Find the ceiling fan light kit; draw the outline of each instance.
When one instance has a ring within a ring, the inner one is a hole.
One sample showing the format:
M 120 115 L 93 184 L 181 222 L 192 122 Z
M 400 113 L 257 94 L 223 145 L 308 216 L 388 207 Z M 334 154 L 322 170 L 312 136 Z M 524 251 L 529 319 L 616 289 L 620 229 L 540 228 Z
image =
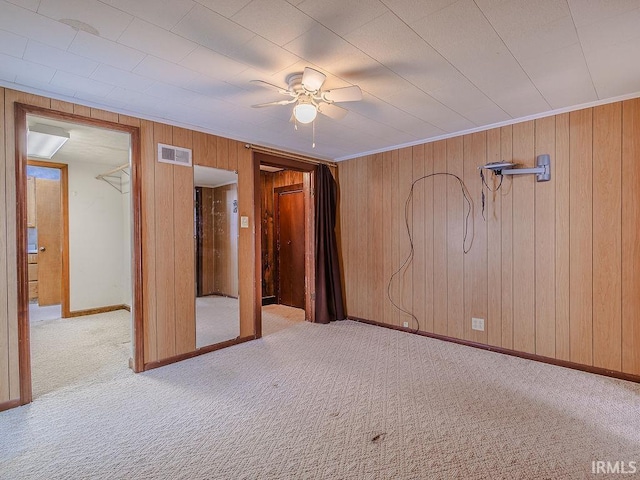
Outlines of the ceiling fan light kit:
M 313 122 L 317 116 L 318 108 L 307 99 L 301 98 L 295 106 L 293 111 L 296 121 L 303 124 L 307 124 Z
M 280 94 L 291 97 L 290 99 L 253 105 L 254 108 L 259 108 L 278 105 L 287 105 L 294 104 L 293 110 L 292 121 L 298 122 L 302 124 L 308 124 L 314 121 L 318 113 L 337 120 L 342 119 L 347 114 L 347 110 L 337 105 L 338 102 L 358 101 L 362 99 L 361 89 L 357 86 L 352 86 L 323 91 L 322 87 L 326 79 L 326 75 L 314 69 L 306 67 L 303 73 L 295 73 L 288 75 L 286 79 L 288 87 L 284 88 L 259 80 L 251 80 L 256 84 L 276 91 Z

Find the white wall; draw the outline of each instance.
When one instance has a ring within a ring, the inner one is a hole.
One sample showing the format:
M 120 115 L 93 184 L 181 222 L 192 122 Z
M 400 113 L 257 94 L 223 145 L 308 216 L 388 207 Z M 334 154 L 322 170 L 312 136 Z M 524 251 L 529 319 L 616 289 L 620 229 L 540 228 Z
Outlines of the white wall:
M 131 291 L 130 272 L 125 266 L 132 258 L 125 248 L 125 243 L 129 248 L 129 242 L 123 240 L 131 234 L 125 231 L 125 223 L 129 225 L 128 210 L 123 206 L 129 201 L 122 198 L 130 195 L 123 195 L 104 181 L 94 178 L 99 174 L 113 169 L 114 165 L 75 162 L 69 164 L 69 239 L 70 261 L 70 310 L 74 311 L 123 304 L 130 304 Z

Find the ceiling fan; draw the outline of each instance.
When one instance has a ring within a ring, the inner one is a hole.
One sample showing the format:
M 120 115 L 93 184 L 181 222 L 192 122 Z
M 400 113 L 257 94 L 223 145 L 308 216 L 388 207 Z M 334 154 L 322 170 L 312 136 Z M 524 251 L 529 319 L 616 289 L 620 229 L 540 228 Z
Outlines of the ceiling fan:
M 295 73 L 288 75 L 286 80 L 289 87 L 285 88 L 260 80 L 251 80 L 252 83 L 274 90 L 283 95 L 290 97 L 289 99 L 253 105 L 254 108 L 259 108 L 277 105 L 286 105 L 295 104 L 292 115 L 291 120 L 306 124 L 314 121 L 318 112 L 332 119 L 342 119 L 349 111 L 335 104 L 341 102 L 358 101 L 362 99 L 362 90 L 357 86 L 352 86 L 323 91 L 322 86 L 326 78 L 324 74 L 307 66 L 302 73 Z

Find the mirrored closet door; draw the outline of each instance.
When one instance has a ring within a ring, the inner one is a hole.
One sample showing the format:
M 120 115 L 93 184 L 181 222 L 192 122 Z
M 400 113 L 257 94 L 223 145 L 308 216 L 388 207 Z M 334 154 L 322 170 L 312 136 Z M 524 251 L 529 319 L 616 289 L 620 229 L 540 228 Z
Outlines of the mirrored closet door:
M 238 200 L 238 178 L 235 172 L 207 167 L 194 166 L 195 203 L 194 214 L 196 240 L 196 347 L 201 348 L 237 338 L 240 334 L 238 292 L 238 237 L 239 233 Z

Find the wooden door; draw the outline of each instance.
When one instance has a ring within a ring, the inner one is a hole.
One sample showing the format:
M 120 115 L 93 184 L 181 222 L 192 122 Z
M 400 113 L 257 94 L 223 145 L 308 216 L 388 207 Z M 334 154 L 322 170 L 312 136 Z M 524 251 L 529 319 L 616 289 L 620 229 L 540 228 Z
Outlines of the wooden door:
M 32 176 L 28 176 L 27 179 L 27 227 L 30 228 L 36 227 L 37 223 L 36 208 L 36 179 Z
M 55 180 L 36 178 L 36 211 L 38 238 L 38 302 L 40 306 L 56 305 L 61 303 L 62 295 L 62 217 L 61 184 L 60 180 Z
M 277 299 L 278 303 L 300 308 L 305 308 L 305 239 L 304 232 L 305 220 L 304 197 L 301 184 L 276 189 L 274 198 L 276 233 L 276 261 L 277 269 L 276 273 Z
M 215 252 L 214 285 L 216 294 L 238 298 L 238 237 L 237 184 L 231 184 L 217 187 L 213 190 L 214 212 L 214 240 Z

